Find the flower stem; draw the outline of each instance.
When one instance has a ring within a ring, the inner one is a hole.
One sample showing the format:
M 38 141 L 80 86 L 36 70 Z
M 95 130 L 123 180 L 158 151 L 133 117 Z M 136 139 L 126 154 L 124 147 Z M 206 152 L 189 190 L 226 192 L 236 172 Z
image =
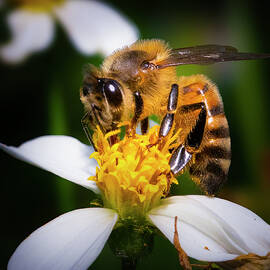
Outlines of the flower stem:
M 122 258 L 122 268 L 120 269 L 125 270 L 134 270 L 136 269 L 137 261 L 136 259 L 128 258 Z

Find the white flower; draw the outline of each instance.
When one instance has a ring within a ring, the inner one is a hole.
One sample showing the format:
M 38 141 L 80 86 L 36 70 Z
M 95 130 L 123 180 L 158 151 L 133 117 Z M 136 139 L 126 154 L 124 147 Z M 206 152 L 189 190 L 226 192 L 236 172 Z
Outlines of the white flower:
M 12 11 L 7 18 L 7 22 L 11 30 L 12 37 L 10 42 L 0 48 L 0 58 L 7 62 L 12 63 L 20 62 L 32 53 L 40 51 L 48 47 L 51 43 L 54 37 L 56 19 L 60 22 L 68 34 L 71 41 L 76 48 L 83 54 L 91 54 L 99 52 L 105 55 L 109 55 L 116 49 L 132 43 L 138 38 L 138 31 L 135 26 L 115 10 L 108 6 L 98 1 L 86 0 L 46 1 L 40 6 L 41 1 L 35 2 L 37 0 L 25 0 L 26 4 Z
M 201 261 L 212 261 L 217 262 L 231 260 L 242 254 L 254 253 L 264 257 L 270 250 L 270 226 L 254 213 L 247 209 L 231 202 L 225 200 L 196 195 L 176 196 L 162 200 L 162 204 L 146 213 L 149 219 L 173 244 L 175 216 L 178 216 L 177 223 L 180 243 L 187 255 Z M 87 269 L 100 253 L 115 225 L 118 215 L 114 210 L 103 208 L 86 208 L 69 212 L 48 223 L 34 232 L 20 244 L 9 261 L 8 269 Z M 93 152 L 92 148 L 71 137 L 63 136 L 45 136 L 27 142 L 18 147 L 8 146 L 1 144 L 0 148 L 17 158 L 47 170 L 96 192 L 98 189 L 94 182 L 88 180 L 89 175 L 95 174 L 96 163 L 88 157 Z

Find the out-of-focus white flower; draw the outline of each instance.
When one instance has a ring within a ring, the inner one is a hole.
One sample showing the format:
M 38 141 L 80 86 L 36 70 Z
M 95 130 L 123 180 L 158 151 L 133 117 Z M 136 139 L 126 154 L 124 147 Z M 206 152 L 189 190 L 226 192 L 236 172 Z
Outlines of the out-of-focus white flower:
M 21 61 L 31 54 L 42 50 L 48 47 L 54 38 L 55 26 L 55 22 L 59 21 L 67 33 L 74 46 L 82 53 L 87 55 L 99 52 L 106 56 L 115 50 L 129 44 L 133 43 L 138 37 L 138 31 L 135 26 L 117 11 L 101 2 L 90 0 L 60 0 L 56 1 L 48 0 L 19 0 L 23 3 L 19 7 L 11 12 L 7 17 L 7 22 L 10 28 L 12 36 L 10 41 L 6 44 L 0 47 L 0 58 L 5 61 L 11 63 L 16 63 Z
M 142 151 L 131 151 L 143 137 L 139 139 L 132 145 L 132 139 L 125 140 L 120 148 L 127 157 L 122 159 L 117 147 L 110 148 L 108 143 L 102 146 L 103 154 L 95 153 L 98 163 L 106 161 L 103 168 L 96 169 L 97 162 L 88 158 L 93 152 L 93 148 L 83 144 L 73 138 L 65 136 L 45 136 L 27 142 L 18 147 L 7 146 L 0 143 L 0 149 L 17 158 L 42 168 L 83 186 L 95 192 L 103 192 L 104 208 L 88 208 L 76 210 L 65 214 L 48 223 L 34 232 L 20 244 L 10 259 L 8 266 L 8 270 L 19 269 L 58 269 L 87 269 L 94 261 L 101 251 L 113 229 L 116 222 L 120 219 L 131 218 L 133 214 L 145 217 L 148 222 L 154 224 L 173 244 L 175 230 L 174 223 L 177 216 L 177 228 L 181 245 L 187 255 L 201 261 L 219 262 L 235 259 L 238 255 L 254 253 L 264 257 L 270 250 L 270 226 L 250 210 L 225 200 L 196 195 L 184 196 L 175 196 L 160 200 L 157 195 L 161 192 L 159 188 L 167 185 L 166 179 L 157 177 L 153 183 L 146 178 L 150 170 L 162 170 L 167 166 L 163 159 L 154 161 L 150 153 L 150 158 L 146 154 L 145 164 L 138 155 Z M 133 187 L 128 185 L 138 181 L 139 192 Z M 89 180 L 89 175 L 96 175 L 96 182 Z M 137 161 L 141 167 L 139 171 L 133 170 L 132 166 L 138 167 Z M 155 162 L 159 165 L 153 167 L 148 163 Z M 152 150 L 154 155 L 162 153 Z M 130 164 L 128 168 L 126 161 Z M 134 154 L 137 160 L 133 159 Z

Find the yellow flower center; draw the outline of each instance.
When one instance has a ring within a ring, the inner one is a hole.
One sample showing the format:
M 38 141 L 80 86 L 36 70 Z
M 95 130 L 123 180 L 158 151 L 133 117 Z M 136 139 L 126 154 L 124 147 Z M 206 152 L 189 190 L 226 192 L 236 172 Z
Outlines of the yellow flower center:
M 30 10 L 34 12 L 40 12 L 49 11 L 54 7 L 57 5 L 61 4 L 66 0 L 11 0 L 11 2 L 23 8 L 29 9 Z
M 147 135 L 124 136 L 126 137 L 112 145 L 108 142 L 108 138 L 117 136 L 120 130 L 110 132 L 105 135 L 98 129 L 94 136 L 95 145 L 98 151 L 93 153 L 90 157 L 96 159 L 99 165 L 96 171 L 96 175 L 88 179 L 95 181 L 101 192 L 103 199 L 104 207 L 115 209 L 121 218 L 125 219 L 132 218 L 139 219 L 144 218 L 146 213 L 151 209 L 160 204 L 160 199 L 168 194 L 172 183 L 178 183 L 170 171 L 169 161 L 171 154 L 168 150 L 173 147 L 176 136 L 170 136 L 163 144 L 157 143 L 159 126 L 152 127 Z

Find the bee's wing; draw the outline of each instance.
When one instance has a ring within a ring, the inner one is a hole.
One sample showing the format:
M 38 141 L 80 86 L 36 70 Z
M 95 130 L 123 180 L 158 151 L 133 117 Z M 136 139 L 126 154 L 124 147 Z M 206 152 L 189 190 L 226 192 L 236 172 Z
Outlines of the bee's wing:
M 157 68 L 160 69 L 173 66 L 192 64 L 212 64 L 220 62 L 231 61 L 248 60 L 259 59 L 270 58 L 270 54 L 248 53 L 244 53 L 240 52 L 235 48 L 230 46 L 216 45 L 202 45 L 198 46 L 190 47 L 175 49 L 172 50 L 170 56 L 165 60 L 157 63 Z

